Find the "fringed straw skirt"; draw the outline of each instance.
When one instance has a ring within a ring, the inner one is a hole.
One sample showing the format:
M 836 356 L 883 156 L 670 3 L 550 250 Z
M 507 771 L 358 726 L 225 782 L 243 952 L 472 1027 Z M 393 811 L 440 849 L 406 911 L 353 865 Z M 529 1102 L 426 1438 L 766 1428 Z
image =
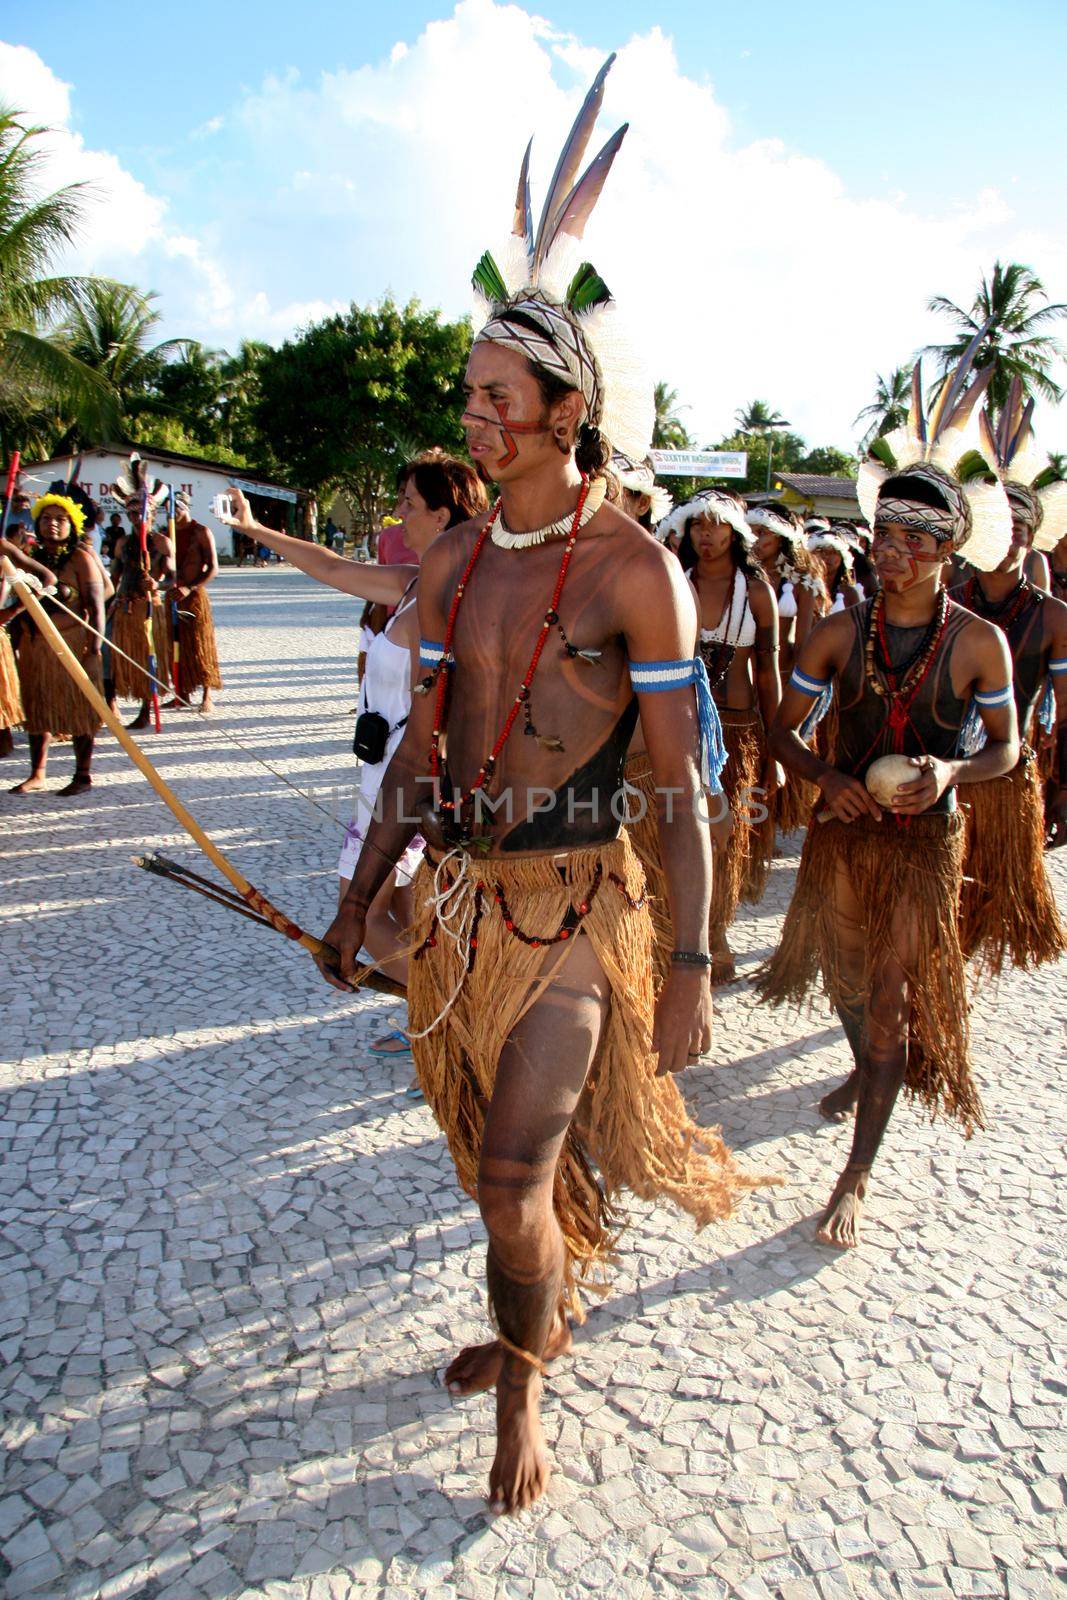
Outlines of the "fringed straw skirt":
M 0 729 L 10 729 L 23 726 L 24 715 L 15 654 L 7 628 L 0 625 Z
M 784 784 L 777 792 L 775 798 L 775 821 L 778 832 L 788 834 L 808 825 L 819 797 L 817 786 L 787 770 Z
M 175 649 L 172 610 L 169 598 L 166 603 L 167 657 L 170 663 L 174 690 L 186 699 L 198 688 L 217 690 L 222 687 L 211 604 L 204 588 L 196 588 L 177 602 L 180 611 L 193 614 L 178 617 L 177 655 Z
M 111 656 L 112 679 L 117 697 L 141 700 L 150 699 L 154 688 L 148 669 L 148 639 L 145 624 L 147 604 L 144 599 L 118 599 L 112 614 L 110 636 L 114 649 Z M 155 676 L 164 687 L 170 684 L 169 661 L 170 647 L 163 603 L 152 606 L 152 647 L 155 658 Z M 119 654 L 120 650 L 133 659 L 129 662 Z
M 934 1115 L 939 1112 L 958 1119 L 967 1135 L 984 1122 L 981 1104 L 969 1063 L 966 983 L 958 927 L 965 823 L 958 812 L 914 817 L 904 826 L 888 817 L 880 823 L 865 818 L 847 825 L 833 818 L 809 824 L 794 894 L 784 924 L 780 945 L 756 979 L 762 998 L 773 1004 L 800 1003 L 820 986 L 835 1006 L 854 998 L 842 975 L 835 915 L 836 888 L 842 873 L 861 908 L 865 943 L 863 993 L 869 997 L 875 973 L 888 960 L 901 961 L 893 924 L 900 914 L 915 931 L 905 973 L 910 993 L 909 1045 L 905 1089 Z
M 577 1312 L 577 1281 L 595 1288 L 614 1252 L 620 1225 L 614 1199 L 624 1188 L 645 1199 L 670 1198 L 701 1226 L 729 1215 L 742 1194 L 765 1180 L 744 1174 L 714 1128 L 699 1128 L 689 1117 L 673 1076 L 657 1077 L 650 1043 L 653 1015 L 652 930 L 643 875 L 629 840 L 625 838 L 559 856 L 463 859 L 463 868 L 445 865 L 440 876 L 454 889 L 450 925 L 455 927 L 457 894 L 467 910 L 467 937 L 457 941 L 441 928 L 433 908 L 434 863 L 425 858 L 413 885 L 419 912 L 409 982 L 409 1023 L 418 1080 L 450 1147 L 462 1189 L 476 1198 L 484 1123 L 501 1055 L 513 1031 L 549 985 L 568 953 L 561 931 L 589 939 L 611 989 L 609 1011 L 592 1067 L 554 1178 L 554 1206 L 565 1244 L 568 1301 Z
M 652 926 L 652 960 L 655 990 L 659 991 L 670 972 L 670 958 L 674 943 L 666 878 L 661 855 L 656 794 L 649 756 L 644 752 L 628 757 L 624 771 L 624 783 L 637 794 L 628 797 L 630 820 L 625 830 L 644 875 L 648 908 Z
M 93 735 L 103 726 L 98 714 L 63 666 L 47 641 L 35 630 L 23 628 L 18 651 L 18 664 L 26 731 L 32 735 L 49 734 L 58 739 Z M 96 687 L 102 692 L 102 666 L 100 654 L 79 657 L 82 666 Z M 75 654 L 79 654 L 77 643 L 67 639 Z
M 1011 773 L 986 782 L 964 786 L 960 792 L 966 827 L 964 878 L 960 918 L 960 940 L 964 955 L 989 975 L 999 975 L 1006 965 L 1029 969 L 1055 960 L 1067 950 L 1067 931 L 1060 917 L 1044 863 L 1044 818 L 1040 784 L 1034 754 L 1027 748 L 1023 758 Z
M 733 827 L 725 850 L 715 854 L 710 926 L 713 933 L 732 925 L 739 903 L 758 903 L 764 891 L 773 854 L 774 822 L 772 810 L 762 803 L 766 797 L 755 792 L 761 781 L 767 751 L 761 718 L 756 711 L 741 711 L 719 708 L 727 759 L 721 779 L 730 808 Z

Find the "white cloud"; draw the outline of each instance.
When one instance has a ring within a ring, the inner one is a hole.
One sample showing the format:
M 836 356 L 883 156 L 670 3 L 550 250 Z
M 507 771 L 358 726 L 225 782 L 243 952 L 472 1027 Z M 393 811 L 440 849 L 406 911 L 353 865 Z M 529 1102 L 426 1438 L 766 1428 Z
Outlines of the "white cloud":
M 326 70 L 314 83 L 281 69 L 187 137 L 199 139 L 195 183 L 177 168 L 170 207 L 102 152 L 87 151 L 71 127 L 70 92 L 33 53 L 0 46 L 0 91 L 15 81 L 38 97 L 37 118 L 61 127 L 55 155 L 66 177 L 91 173 L 115 195 L 82 263 L 107 271 L 133 256 L 128 273 L 164 294 L 168 331 L 233 345 L 241 336 L 274 338 L 349 301 L 413 295 L 454 315 L 467 309 L 471 266 L 483 249 L 504 242 L 521 153 L 532 130 L 535 206 L 543 195 L 555 155 L 602 53 L 512 4 L 460 0 L 453 13 L 396 45 L 376 65 Z M 934 292 L 966 303 L 995 256 L 1027 260 L 1051 287 L 1067 278 L 1067 241 L 1021 226 L 1003 194 L 956 192 L 947 159 L 945 189 L 936 214 L 911 204 L 888 147 L 883 171 L 872 175 L 869 195 L 851 192 L 830 166 L 776 140 L 740 143 L 713 86 L 681 71 L 671 41 L 655 26 L 623 45 L 607 87 L 601 135 L 628 119 L 631 130 L 588 235 L 589 250 L 649 348 L 653 373 L 679 390 L 692 429 L 703 443 L 729 430 L 734 409 L 758 394 L 778 407 L 814 443 L 852 443 L 852 419 L 870 397 L 874 379 L 940 333 L 924 306 Z M 123 224 L 123 200 L 141 220 Z
M 282 306 L 273 305 L 264 287 L 236 290 L 224 259 L 191 230 L 177 228 L 171 220 L 171 205 L 132 175 L 112 153 L 89 148 L 72 123 L 71 86 L 61 81 L 33 50 L 0 42 L 0 100 L 21 112 L 23 123 L 47 129 L 36 144 L 44 157 L 36 179 L 42 194 L 70 184 L 85 184 L 86 203 L 75 246 L 57 264 L 59 269 L 113 276 L 158 291 L 168 334 L 189 334 L 210 343 L 237 343 L 240 337 L 280 339 L 296 327 L 337 307 L 320 299 L 299 300 Z M 191 132 L 192 139 L 209 135 L 223 126 L 221 116 Z

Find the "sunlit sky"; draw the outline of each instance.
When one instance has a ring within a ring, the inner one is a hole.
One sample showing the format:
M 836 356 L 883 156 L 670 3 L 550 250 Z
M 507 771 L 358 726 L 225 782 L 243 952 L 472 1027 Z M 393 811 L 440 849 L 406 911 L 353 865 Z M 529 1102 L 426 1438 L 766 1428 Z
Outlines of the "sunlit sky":
M 778 408 L 814 443 L 854 444 L 853 417 L 871 396 L 875 379 L 945 330 L 925 309 L 934 292 L 967 302 L 997 255 L 1030 263 L 1055 299 L 1067 300 L 1067 127 L 1062 90 L 1067 59 L 1067 6 L 1042 3 L 875 7 L 765 3 L 758 7 L 607 4 L 529 9 L 481 0 L 388 7 L 327 1 L 139 6 L 43 0 L 17 10 L 8 0 L 0 15 L 0 98 L 50 127 L 48 182 L 88 180 L 99 197 L 70 263 L 158 290 L 162 335 L 186 335 L 231 350 L 243 336 L 278 340 L 329 310 L 391 292 L 459 314 L 468 309 L 472 262 L 507 234 L 517 165 L 533 131 L 535 204 L 587 83 L 609 50 L 619 49 L 601 120 L 602 138 L 625 119 L 631 130 L 588 236 L 589 252 L 619 298 L 655 374 L 679 390 L 689 428 L 705 444 L 729 430 L 734 410 L 758 394 Z M 1067 411 L 1037 417 L 1043 443 L 1067 448 Z

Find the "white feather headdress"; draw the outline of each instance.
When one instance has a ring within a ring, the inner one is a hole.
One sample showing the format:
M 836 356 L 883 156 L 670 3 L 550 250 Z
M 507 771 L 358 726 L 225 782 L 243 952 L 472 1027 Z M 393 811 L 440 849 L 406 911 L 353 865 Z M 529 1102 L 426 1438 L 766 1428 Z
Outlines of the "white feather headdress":
M 627 454 L 617 451 L 612 454 L 610 467 L 622 488 L 636 495 L 648 495 L 650 502 L 649 514 L 653 527 L 671 513 L 673 505 L 672 497 L 663 487 L 655 482 L 654 467 L 650 459 L 635 463 Z
M 675 507 L 671 512 L 656 528 L 656 537 L 662 542 L 673 534 L 683 535 L 689 521 L 702 516 L 728 525 L 738 533 L 746 549 L 753 549 L 757 540 L 748 521 L 745 506 L 728 493 L 714 488 L 700 490 L 687 501 Z
M 580 241 L 629 126 L 620 127 L 579 178 L 578 172 L 599 114 L 606 76 L 615 59 L 613 54 L 598 73 L 559 156 L 536 233 L 533 228 L 529 179 L 530 143 L 521 164 L 512 233 L 497 260 L 487 251 L 476 265 L 473 281 L 477 297 L 473 320 L 475 335 L 517 349 L 583 393 L 588 419 L 615 449 L 640 462 L 649 454 L 654 420 L 653 385 L 621 323 L 615 302 L 602 278 L 582 256 Z
M 983 411 L 980 424 L 984 451 L 993 461 L 1011 503 L 1013 495 L 1027 505 L 1035 522 L 1034 548 L 1047 552 L 1053 550 L 1067 532 L 1067 485 L 1038 449 L 1033 436 L 1034 399 L 1024 402 L 1021 382 L 1017 376 L 1012 382 L 1007 402 L 996 425 L 988 411 Z
M 113 494 L 125 504 L 128 513 L 137 514 L 150 520 L 169 495 L 169 485 L 160 479 L 149 480 L 147 463 L 135 452 L 130 458 L 126 470 L 114 479 Z
M 947 377 L 927 418 L 923 404 L 920 362 L 913 369 L 910 413 L 906 425 L 872 442 L 869 455 L 858 468 L 857 494 L 866 522 L 875 527 L 879 494 L 886 480 L 910 469 L 936 468 L 947 476 L 950 499 L 955 499 L 960 531 L 953 539 L 954 550 L 979 570 L 991 570 L 1006 556 L 1011 540 L 1011 511 L 1003 486 L 995 476 L 993 462 L 984 456 L 977 407 L 993 373 L 990 366 L 975 375 L 972 370 L 975 352 L 989 328 L 987 323 L 975 335 L 954 372 Z

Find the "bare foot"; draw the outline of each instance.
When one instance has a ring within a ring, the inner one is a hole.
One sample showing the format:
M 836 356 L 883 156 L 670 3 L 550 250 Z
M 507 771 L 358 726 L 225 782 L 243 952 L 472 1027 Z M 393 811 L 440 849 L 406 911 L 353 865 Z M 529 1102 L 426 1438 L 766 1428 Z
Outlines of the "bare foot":
M 856 1247 L 859 1243 L 860 1229 L 870 1169 L 846 1167 L 821 1218 L 815 1234 L 816 1241 L 842 1250 Z
M 43 775 L 32 775 L 8 791 L 13 794 L 19 794 L 35 792 L 45 788 L 45 780 Z
M 532 1374 L 528 1380 L 513 1384 L 506 1379 L 497 1387 L 497 1449 L 490 1476 L 488 1501 L 493 1512 L 512 1515 L 527 1508 L 543 1495 L 552 1473 L 539 1414 L 542 1381 L 539 1374 Z
M 134 720 L 126 725 L 127 730 L 143 730 L 149 726 L 150 716 L 148 707 L 143 706 Z
M 445 1370 L 445 1384 L 451 1394 L 460 1397 L 482 1392 L 494 1387 L 500 1376 L 504 1348 L 495 1340 L 488 1343 L 463 1349 Z M 541 1358 L 547 1363 L 569 1352 L 573 1344 L 571 1331 L 561 1311 Z
M 199 710 L 200 714 L 205 715 L 211 715 L 215 709 L 215 704 L 210 692 L 205 692 Z
M 854 1070 L 838 1088 L 824 1096 L 819 1102 L 819 1110 L 822 1116 L 830 1121 L 843 1122 L 849 1114 L 855 1112 L 858 1096 L 859 1076 L 858 1071 Z
M 92 785 L 92 779 L 88 774 L 77 775 L 66 785 L 57 791 L 58 795 L 62 797 L 70 797 L 91 789 Z

